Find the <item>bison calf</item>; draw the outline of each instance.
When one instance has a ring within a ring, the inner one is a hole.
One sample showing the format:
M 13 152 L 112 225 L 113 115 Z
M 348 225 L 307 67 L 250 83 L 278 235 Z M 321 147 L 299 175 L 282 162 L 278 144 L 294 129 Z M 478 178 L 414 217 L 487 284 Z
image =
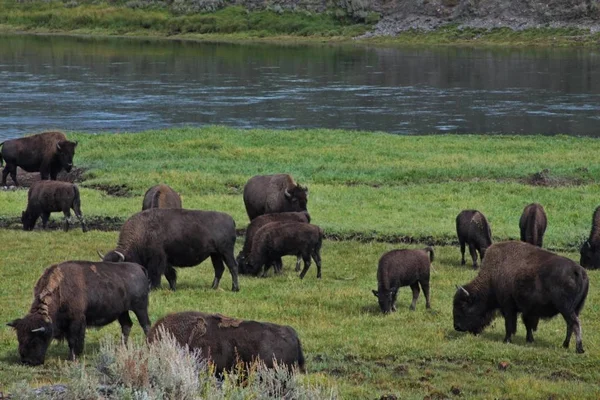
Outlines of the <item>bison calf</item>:
M 430 294 L 429 290 L 430 264 L 434 258 L 434 251 L 430 246 L 422 250 L 393 250 L 384 254 L 379 261 L 377 273 L 378 290 L 373 290 L 373 294 L 378 298 L 380 308 L 383 313 L 388 313 L 391 311 L 396 311 L 396 306 L 397 294 L 400 287 L 406 286 L 410 286 L 413 294 L 410 310 L 415 310 L 420 291 L 419 284 L 422 289 L 426 299 L 426 308 L 430 309 Z
M 543 206 L 537 203 L 532 203 L 525 207 L 519 222 L 520 236 L 521 241 L 540 247 L 543 245 L 543 238 L 547 225 L 547 217 Z
M 286 365 L 290 369 L 296 364 L 303 373 L 305 369 L 305 362 L 300 341 L 294 329 L 288 326 L 283 326 L 270 323 L 232 319 L 218 314 L 212 314 L 190 311 L 167 315 L 156 322 L 150 331 L 147 339 L 151 343 L 161 339 L 162 332 L 173 335 L 179 344 L 201 352 L 201 356 L 210 360 L 214 365 L 217 373 L 232 369 L 240 362 L 248 365 L 257 360 L 261 360 L 269 368 L 273 368 L 275 362 Z
M 39 181 L 32 186 L 28 192 L 28 201 L 27 208 L 22 214 L 21 220 L 23 224 L 23 230 L 32 231 L 37 220 L 41 214 L 43 227 L 45 229 L 51 213 L 63 211 L 64 216 L 64 230 L 68 232 L 71 215 L 70 209 L 74 210 L 75 214 L 81 223 L 82 230 L 86 233 L 87 229 L 81 212 L 80 203 L 80 192 L 76 185 L 69 183 L 57 181 Z
M 83 352 L 86 327 L 102 327 L 118 319 L 121 326 L 123 340 L 126 344 L 132 325 L 128 312 L 133 310 L 146 335 L 149 331 L 150 323 L 147 312 L 149 291 L 147 277 L 143 268 L 139 265 L 131 263 L 116 263 L 77 261 L 68 261 L 47 268 L 37 282 L 34 291 L 34 300 L 29 312 L 24 318 L 15 320 L 7 324 L 16 330 L 19 346 L 20 362 L 30 365 L 39 365 L 44 363 L 47 348 L 53 338 L 61 339 L 66 338 L 69 346 L 71 360 Z
M 486 250 L 492 243 L 491 232 L 488 221 L 482 213 L 476 210 L 463 210 L 456 218 L 456 226 L 458 239 L 460 244 L 461 255 L 462 257 L 461 262 L 462 266 L 466 263 L 465 258 L 465 245 L 468 245 L 470 254 L 473 261 L 473 268 L 478 269 L 477 256 L 477 252 L 479 252 L 479 258 L 483 260 Z
M 278 213 L 261 215 L 251 221 L 246 230 L 245 239 L 243 248 L 238 255 L 236 260 L 238 264 L 238 269 L 240 273 L 253 273 L 247 264 L 247 259 L 250 254 L 254 238 L 259 229 L 271 222 L 294 222 L 310 223 L 310 215 L 306 212 L 284 212 L 282 213 Z M 296 271 L 300 271 L 300 264 L 301 258 L 297 258 Z M 281 264 L 281 260 L 278 260 L 277 264 Z
M 584 353 L 579 316 L 582 309 L 588 292 L 589 282 L 586 272 L 582 267 L 571 260 L 529 244 L 517 241 L 509 241 L 492 245 L 487 252 L 478 276 L 464 287 L 457 287 L 453 305 L 454 326 L 457 331 L 468 331 L 474 334 L 480 333 L 492 320 L 496 309 L 500 310 L 505 319 L 505 342 L 510 342 L 517 329 L 517 316 L 520 312 L 527 331 L 526 342 L 534 342 L 533 333 L 537 328 L 540 318 L 547 319 L 561 313 L 567 325 L 567 332 L 563 347 L 568 348 L 573 330 L 576 336 L 576 349 L 578 353 Z
M 304 262 L 304 268 L 299 276 L 302 280 L 310 267 L 312 256 L 317 266 L 317 278 L 321 278 L 321 260 L 320 251 L 324 234 L 322 229 L 318 226 L 306 223 L 294 222 L 271 222 L 258 230 L 254 237 L 252 247 L 248 261 L 249 267 L 255 275 L 259 274 L 263 266 L 265 266 L 264 275 L 273 264 L 275 264 L 276 273 L 281 269 L 280 261 L 282 256 L 289 255 L 295 255 L 302 258 Z
M 179 194 L 166 184 L 161 184 L 152 187 L 146 192 L 144 196 L 142 210 L 145 210 L 151 208 L 182 208 L 182 202 Z

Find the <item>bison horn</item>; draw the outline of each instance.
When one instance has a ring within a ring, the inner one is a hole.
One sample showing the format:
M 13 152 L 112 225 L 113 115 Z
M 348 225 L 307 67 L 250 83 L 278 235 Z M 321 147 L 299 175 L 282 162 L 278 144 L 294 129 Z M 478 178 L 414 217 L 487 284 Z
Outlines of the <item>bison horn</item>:
M 31 331 L 32 333 L 39 332 L 43 333 L 47 330 L 46 329 L 45 327 L 39 327 L 41 328 L 33 329 Z
M 56 146 L 58 150 L 61 150 L 60 144 L 58 143 L 57 142 Z
M 123 253 L 120 252 L 115 250 L 114 252 L 120 257 L 120 262 L 124 262 L 125 261 L 125 257 Z
M 288 190 L 286 188 L 284 192 L 284 193 L 287 198 L 291 198 L 292 197 Z
M 464 293 L 466 296 L 470 296 L 469 292 L 463 287 L 458 285 L 456 285 L 457 290 L 458 290 Z
M 104 260 L 104 255 L 98 250 L 97 249 L 97 253 L 102 261 L 103 258 Z

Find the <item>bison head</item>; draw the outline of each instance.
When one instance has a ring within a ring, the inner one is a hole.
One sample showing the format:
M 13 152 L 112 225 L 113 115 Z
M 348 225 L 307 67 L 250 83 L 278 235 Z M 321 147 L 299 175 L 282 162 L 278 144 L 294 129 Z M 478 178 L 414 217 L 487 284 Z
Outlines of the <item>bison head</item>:
M 453 306 L 454 329 L 458 331 L 467 331 L 474 334 L 478 334 L 482 332 L 485 327 L 492 321 L 494 314 L 493 310 L 489 310 L 486 303 L 486 299 L 479 296 L 472 290 L 473 294 L 461 286 L 457 286 L 457 291 L 454 297 Z
M 284 193 L 286 201 L 284 211 L 291 212 L 303 212 L 307 211 L 308 192 L 308 188 L 297 185 L 291 188 L 285 189 Z
M 23 230 L 28 231 L 29 231 L 33 230 L 36 222 L 39 216 L 27 211 L 22 211 L 21 221 L 23 225 Z
M 580 252 L 581 257 L 580 258 L 580 265 L 587 269 L 596 269 L 600 268 L 600 252 L 588 239 L 582 246 Z
M 393 304 L 393 299 L 399 289 L 395 287 L 388 290 L 372 290 L 372 293 L 378 298 L 378 302 L 381 310 L 384 314 L 391 312 Z
M 244 252 L 240 252 L 236 258 L 236 262 L 238 266 L 238 273 L 243 274 L 249 274 L 253 272 L 253 271 L 252 267 L 248 264 L 247 257 L 242 253 Z
M 46 352 L 53 336 L 52 331 L 52 324 L 48 318 L 37 314 L 30 314 L 22 319 L 17 319 L 7 324 L 9 326 L 14 328 L 16 332 L 19 345 L 19 351 L 20 359 L 23 364 L 34 366 L 44 364 Z
M 98 250 L 98 254 L 102 260 L 102 261 L 109 262 L 124 262 L 125 260 L 125 255 L 119 251 L 115 250 L 109 252 L 104 255 L 99 251 Z
M 73 164 L 73 160 L 75 153 L 75 149 L 78 143 L 65 140 L 66 141 L 61 141 L 56 144 L 57 154 L 59 160 L 61 165 L 67 172 L 71 171 Z

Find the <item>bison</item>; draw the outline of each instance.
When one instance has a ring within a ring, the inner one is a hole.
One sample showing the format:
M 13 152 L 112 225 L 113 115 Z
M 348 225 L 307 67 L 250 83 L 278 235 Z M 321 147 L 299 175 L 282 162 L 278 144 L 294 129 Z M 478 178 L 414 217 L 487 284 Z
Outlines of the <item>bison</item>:
M 161 339 L 163 334 L 171 334 L 180 345 L 188 346 L 190 350 L 199 350 L 202 357 L 209 359 L 215 365 L 215 372 L 221 373 L 225 370 L 231 370 L 240 362 L 248 365 L 257 360 L 261 360 L 269 368 L 273 368 L 275 363 L 284 365 L 291 369 L 297 364 L 301 372 L 305 372 L 305 361 L 300 341 L 296 332 L 292 327 L 260 322 L 229 318 L 222 315 L 190 311 L 167 315 L 156 322 L 150 331 L 147 339 L 151 343 Z
M 244 202 L 248 216 L 251 221 L 260 215 L 267 214 L 285 212 L 300 212 L 307 211 L 308 189 L 297 184 L 291 176 L 287 174 L 278 174 L 274 175 L 263 175 L 255 176 L 248 180 L 244 188 L 243 196 Z
M 547 225 L 547 217 L 543 206 L 537 203 L 532 203 L 525 207 L 519 222 L 520 236 L 521 241 L 526 242 L 539 247 L 542 247 L 543 243 L 543 238 Z
M 585 241 L 581 248 L 580 253 L 581 256 L 580 263 L 584 268 L 591 269 L 596 269 L 600 268 L 600 205 L 594 211 L 591 231 L 588 240 Z
M 388 313 L 391 311 L 396 311 L 396 301 L 399 288 L 405 286 L 410 286 L 413 294 L 412 302 L 409 310 L 414 311 L 416 307 L 416 303 L 420 293 L 419 284 L 421 287 L 426 299 L 426 308 L 430 309 L 430 296 L 429 289 L 430 269 L 431 263 L 434 258 L 434 250 L 430 246 L 422 250 L 393 250 L 386 253 L 379 260 L 377 273 L 378 289 L 371 292 L 378 298 L 380 308 L 383 313 Z
M 282 256 L 289 255 L 295 255 L 304 259 L 304 268 L 299 276 L 302 280 L 310 267 L 312 256 L 317 266 L 317 278 L 321 278 L 321 260 L 320 251 L 322 244 L 324 234 L 322 229 L 318 226 L 306 223 L 296 222 L 271 222 L 258 230 L 254 237 L 251 251 L 248 260 L 248 268 L 257 276 L 260 272 L 262 267 L 265 266 L 264 275 L 274 263 L 276 272 L 281 271 L 281 264 L 279 264 Z
M 560 313 L 566 321 L 567 331 L 563 347 L 568 348 L 573 330 L 576 337 L 576 349 L 578 353 L 584 353 L 579 315 L 583 307 L 588 292 L 589 282 L 586 271 L 572 260 L 520 241 L 509 241 L 492 245 L 487 252 L 478 276 L 464 287 L 458 285 L 453 304 L 454 328 L 458 331 L 467 331 L 478 335 L 493 319 L 495 311 L 499 309 L 505 320 L 505 335 L 504 342 L 510 342 L 517 329 L 517 314 L 521 313 L 527 331 L 526 338 L 527 342 L 534 342 L 533 332 L 537 330 L 539 319 L 549 319 Z
M 142 210 L 145 210 L 151 208 L 182 208 L 182 203 L 179 194 L 166 184 L 161 184 L 152 187 L 146 192 L 144 196 Z
M 77 142 L 68 141 L 65 135 L 61 132 L 45 132 L 38 134 L 16 139 L 8 140 L 0 144 L 2 147 L 0 154 L 0 166 L 2 166 L 3 159 L 7 162 L 3 170 L 2 175 L 2 186 L 6 186 L 6 180 L 9 173 L 16 186 L 18 186 L 17 175 L 17 166 L 28 172 L 40 172 L 41 180 L 56 180 L 58 173 L 63 169 L 70 173 L 73 165 L 73 159 Z
M 224 261 L 232 276 L 232 291 L 239 291 L 237 266 L 234 256 L 234 248 L 236 237 L 235 223 L 232 217 L 224 213 L 209 211 L 152 208 L 135 214 L 126 221 L 120 232 L 117 248 L 104 256 L 100 254 L 104 261 L 128 261 L 138 263 L 147 269 L 152 289 L 160 286 L 161 278 L 164 274 L 172 290 L 176 289 L 176 272 L 173 267 L 189 267 L 197 265 L 210 256 L 215 272 L 212 288 L 217 289 L 224 270 Z
M 72 361 L 83 352 L 86 327 L 102 327 L 118 319 L 121 326 L 123 343 L 126 343 L 133 324 L 129 315 L 130 310 L 134 312 L 146 335 L 151 327 L 148 315 L 148 283 L 146 274 L 142 266 L 132 263 L 122 263 L 75 261 L 67 261 L 47 268 L 37 282 L 34 291 L 34 299 L 29 312 L 26 316 L 8 323 L 16 332 L 19 344 L 19 351 L 21 362 L 32 366 L 43 364 L 48 347 L 53 338 L 60 339 L 66 338 Z
M 491 231 L 487 220 L 483 214 L 476 210 L 463 210 L 456 218 L 456 223 L 457 235 L 459 240 L 461 253 L 462 257 L 461 262 L 462 266 L 466 263 L 465 258 L 465 244 L 469 245 L 469 251 L 473 261 L 473 268 L 478 269 L 477 256 L 478 251 L 480 259 L 483 260 L 486 250 L 492 243 Z
M 64 216 L 64 230 L 68 232 L 71 216 L 70 209 L 74 210 L 75 214 L 81 223 L 82 230 L 86 233 L 87 229 L 81 212 L 80 203 L 80 194 L 77 186 L 70 183 L 55 181 L 38 181 L 28 190 L 28 201 L 27 208 L 22 214 L 21 220 L 23 224 L 23 229 L 29 231 L 33 230 L 37 220 L 41 214 L 43 227 L 45 229 L 51 213 L 63 211 Z
M 253 273 L 249 269 L 246 263 L 246 260 L 250 254 L 254 237 L 259 229 L 270 222 L 283 221 L 293 221 L 306 223 L 310 223 L 310 215 L 306 212 L 283 212 L 285 213 L 267 214 L 259 216 L 250 222 L 246 230 L 243 248 L 238 255 L 236 260 L 238 264 L 238 269 L 240 273 Z M 296 265 L 296 272 L 300 271 L 300 258 L 298 258 Z M 281 265 L 281 259 L 277 262 Z

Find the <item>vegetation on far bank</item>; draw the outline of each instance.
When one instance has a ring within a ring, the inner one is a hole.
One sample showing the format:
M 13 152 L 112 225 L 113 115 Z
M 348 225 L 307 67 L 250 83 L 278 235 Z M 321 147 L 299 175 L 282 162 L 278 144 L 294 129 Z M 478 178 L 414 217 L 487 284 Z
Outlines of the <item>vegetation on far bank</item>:
M 155 37 L 201 40 L 243 41 L 247 40 L 322 41 L 349 41 L 370 31 L 381 16 L 377 13 L 368 11 L 360 6 L 362 2 L 342 1 L 321 13 L 307 11 L 300 9 L 293 11 L 285 9 L 278 5 L 270 5 L 263 9 L 248 10 L 241 6 L 226 5 L 224 1 L 214 0 L 176 1 L 168 2 L 152 0 L 107 1 L 32 1 L 0 0 L 0 32 L 61 33 L 100 36 L 122 36 Z M 509 28 L 463 28 L 456 24 L 449 24 L 432 31 L 409 30 L 396 36 L 383 36 L 360 39 L 361 43 L 389 45 L 495 45 L 522 46 L 537 45 L 568 46 L 597 45 L 600 40 L 600 33 L 592 33 L 587 29 L 567 28 L 535 28 L 517 31 Z

